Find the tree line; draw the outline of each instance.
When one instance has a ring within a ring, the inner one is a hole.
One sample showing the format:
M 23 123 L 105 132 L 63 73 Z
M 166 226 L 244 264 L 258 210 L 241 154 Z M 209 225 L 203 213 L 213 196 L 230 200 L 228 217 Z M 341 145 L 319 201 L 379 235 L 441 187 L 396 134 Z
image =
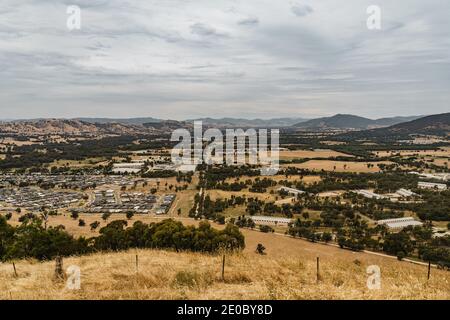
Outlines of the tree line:
M 142 248 L 169 249 L 177 251 L 189 251 L 211 253 L 215 253 L 221 250 L 241 250 L 246 246 L 244 237 L 237 227 L 229 224 L 222 230 L 213 229 L 207 221 L 200 222 L 198 227 L 192 226 L 184 226 L 181 222 L 168 219 L 155 223 L 146 224 L 140 221 L 135 222 L 132 226 L 127 226 L 128 222 L 124 220 L 115 220 L 99 230 L 99 235 L 91 238 L 80 237 L 76 238 L 68 233 L 63 226 L 51 227 L 46 227 L 41 218 L 34 216 L 24 219 L 20 225 L 16 227 L 9 225 L 5 217 L 0 216 L 0 260 L 4 261 L 13 259 L 34 258 L 40 260 L 48 260 L 58 256 L 80 255 L 100 251 L 113 251 L 126 250 L 132 248 Z

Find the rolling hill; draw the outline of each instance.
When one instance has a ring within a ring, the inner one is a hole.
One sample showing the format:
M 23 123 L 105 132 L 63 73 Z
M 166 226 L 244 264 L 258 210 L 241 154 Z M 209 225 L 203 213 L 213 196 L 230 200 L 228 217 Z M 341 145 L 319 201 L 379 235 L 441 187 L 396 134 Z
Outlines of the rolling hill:
M 116 123 L 125 124 L 138 125 L 142 125 L 146 123 L 158 123 L 164 121 L 164 120 L 159 119 L 151 117 L 147 117 L 125 118 L 94 118 L 85 117 L 81 118 L 76 118 L 72 120 L 77 120 L 89 123 L 96 124 L 103 124 Z
M 122 135 L 129 134 L 134 134 L 149 133 L 151 130 L 142 126 L 118 123 L 90 123 L 79 120 L 57 119 L 40 119 L 36 120 L 23 120 L 0 123 L 0 133 L 7 134 L 32 135 L 49 135 L 53 134 L 76 135 L 87 135 L 110 134 L 118 134 Z
M 450 113 L 444 113 L 442 114 L 431 115 L 411 121 L 395 125 L 380 131 L 382 132 L 395 133 L 418 134 L 430 134 L 441 135 L 445 136 L 450 134 Z
M 412 135 L 430 135 L 446 137 L 450 135 L 450 113 L 442 113 L 444 114 L 439 114 L 427 116 L 417 119 L 383 128 L 347 133 L 339 135 L 339 137 L 349 139 L 364 139 L 371 138 L 391 140 L 396 139 L 407 139 Z
M 313 119 L 295 124 L 293 126 L 300 129 L 313 129 L 317 130 L 336 129 L 344 129 L 363 130 L 380 127 L 384 127 L 419 118 L 418 116 L 408 117 L 401 117 L 383 118 L 374 120 L 358 116 L 347 114 L 337 114 L 331 117 L 325 117 L 321 118 Z

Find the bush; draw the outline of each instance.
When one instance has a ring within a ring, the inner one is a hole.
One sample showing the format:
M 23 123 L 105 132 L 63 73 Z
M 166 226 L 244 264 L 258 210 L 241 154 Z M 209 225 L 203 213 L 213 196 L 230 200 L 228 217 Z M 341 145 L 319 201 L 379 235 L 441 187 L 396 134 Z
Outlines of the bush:
M 275 230 L 271 227 L 267 225 L 260 225 L 259 228 L 261 232 L 268 233 L 273 233 L 274 231 Z
M 94 222 L 90 224 L 91 231 L 95 230 L 96 229 L 97 229 L 100 224 L 100 222 L 96 221 L 94 221 Z
M 403 260 L 406 256 L 405 252 L 401 251 L 397 252 L 397 258 L 399 261 Z
M 265 254 L 265 250 L 266 248 L 260 243 L 259 242 L 256 248 L 256 253 L 261 254 L 259 255 L 263 255 Z

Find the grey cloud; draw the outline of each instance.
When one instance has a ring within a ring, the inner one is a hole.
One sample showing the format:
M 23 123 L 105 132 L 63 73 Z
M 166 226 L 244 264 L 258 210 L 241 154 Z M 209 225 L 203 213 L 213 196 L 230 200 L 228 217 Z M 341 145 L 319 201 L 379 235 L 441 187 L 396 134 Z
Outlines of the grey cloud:
M 291 11 L 297 16 L 302 17 L 306 16 L 310 14 L 314 11 L 312 7 L 308 5 L 304 5 L 298 4 L 291 7 Z
M 314 10 L 305 0 L 293 5 L 282 5 L 269 0 L 251 0 L 233 3 L 233 10 L 228 10 L 230 3 L 224 0 L 170 1 L 108 0 L 55 2 L 48 0 L 2 0 L 0 4 L 0 110 L 2 118 L 81 115 L 128 116 L 150 115 L 163 118 L 190 118 L 197 116 L 229 116 L 244 115 L 250 117 L 321 115 L 342 112 L 376 117 L 403 114 L 418 114 L 426 106 L 430 114 L 448 111 L 450 79 L 450 21 L 448 17 L 450 2 L 411 0 L 378 0 L 382 9 L 389 4 L 389 10 L 383 10 L 382 31 L 372 31 L 365 28 L 366 8 L 370 1 L 347 0 L 337 6 L 335 0 L 314 1 Z M 82 10 L 82 30 L 67 32 L 65 25 L 65 4 L 79 4 Z
M 202 36 L 207 37 L 214 37 L 221 38 L 229 36 L 225 33 L 221 32 L 219 32 L 214 28 L 213 27 L 203 23 L 196 23 L 190 26 L 191 33 Z
M 242 19 L 239 21 L 238 22 L 239 25 L 242 25 L 251 26 L 259 24 L 259 19 L 256 17 L 247 17 L 249 18 Z

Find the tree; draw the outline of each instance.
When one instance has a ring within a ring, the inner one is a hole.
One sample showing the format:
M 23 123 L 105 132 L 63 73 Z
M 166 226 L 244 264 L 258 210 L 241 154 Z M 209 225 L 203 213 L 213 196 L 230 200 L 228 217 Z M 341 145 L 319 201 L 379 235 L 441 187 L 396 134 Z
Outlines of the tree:
M 47 225 L 49 216 L 49 214 L 47 210 L 43 210 L 45 211 L 41 212 L 41 215 L 40 215 L 42 219 L 44 222 L 44 228 L 47 229 Z
M 102 215 L 102 219 L 105 221 L 107 221 L 111 215 L 111 213 L 103 213 Z
M 266 248 L 260 243 L 259 242 L 256 248 L 256 253 L 261 254 L 259 255 L 264 255 L 266 254 L 265 251 Z
M 126 213 L 126 217 L 129 221 L 134 215 L 135 214 L 131 211 L 127 211 Z
M 321 237 L 322 241 L 326 242 L 327 243 L 332 240 L 332 236 L 331 233 L 327 232 L 324 232 Z
M 398 260 L 400 261 L 404 259 L 406 255 L 404 251 L 398 251 L 396 255 Z
M 404 253 L 399 255 L 402 257 L 406 256 L 413 252 L 414 248 L 413 244 L 408 233 L 404 231 L 397 233 L 391 233 L 387 234 L 384 240 L 383 247 L 383 251 L 399 256 L 397 255 L 401 252 Z
M 261 232 L 266 233 L 273 233 L 274 231 L 275 230 L 271 227 L 267 225 L 260 225 L 259 228 Z
M 222 215 L 217 215 L 215 221 L 216 222 L 219 224 L 223 224 L 221 225 L 225 224 L 225 217 Z
M 79 215 L 78 212 L 74 211 L 72 211 L 71 214 L 71 218 L 75 220 L 78 219 Z
M 83 219 L 79 219 L 78 224 L 80 227 L 84 227 L 86 224 L 84 220 Z
M 96 230 L 100 224 L 100 222 L 96 221 L 94 221 L 94 222 L 90 224 L 91 231 Z

